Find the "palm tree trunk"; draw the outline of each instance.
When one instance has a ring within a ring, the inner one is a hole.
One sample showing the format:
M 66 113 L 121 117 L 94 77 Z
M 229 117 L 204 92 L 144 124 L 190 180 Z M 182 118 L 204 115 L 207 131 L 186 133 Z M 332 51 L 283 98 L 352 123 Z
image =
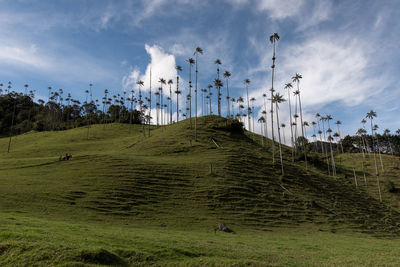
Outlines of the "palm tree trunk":
M 195 86 L 195 141 L 197 141 L 197 93 L 198 87 L 197 89 L 198 81 L 198 55 L 196 52 L 196 69 Z
M 228 81 L 228 77 L 226 80 L 227 96 L 227 118 L 230 118 L 230 101 L 229 92 Z
M 271 122 L 272 139 L 272 143 L 273 161 L 273 165 L 275 162 L 275 144 L 274 133 L 273 114 L 273 105 L 272 98 L 273 100 L 274 83 L 274 79 L 275 61 L 276 57 L 275 56 L 275 39 L 273 42 L 273 55 L 272 59 L 273 63 L 271 67 L 272 68 L 271 83 Z
M 246 85 L 247 102 L 247 106 L 248 122 L 248 128 L 250 132 L 251 130 L 251 122 L 250 111 L 249 100 L 248 89 L 248 85 Z
M 262 147 L 264 147 L 264 135 L 263 130 L 264 124 L 263 126 L 264 122 L 262 120 L 261 125 L 261 135 Z
M 304 128 L 302 115 L 302 111 L 301 100 L 299 88 L 299 80 L 297 83 L 297 87 L 299 92 L 298 96 L 299 102 L 300 113 L 301 127 L 302 133 L 302 137 L 305 138 L 304 132 Z M 303 142 L 303 148 L 305 159 L 306 171 L 307 169 L 307 152 L 305 146 L 305 142 Z
M 376 176 L 377 180 L 378 190 L 380 202 L 382 202 L 382 199 L 380 185 L 379 175 L 377 161 L 376 157 L 375 148 L 374 140 L 372 137 L 373 147 L 373 152 L 375 167 Z M 372 118 L 370 119 L 371 123 L 371 136 L 373 137 L 374 134 L 373 129 L 372 122 Z
M 375 132 L 376 141 L 377 139 L 378 152 L 380 159 L 381 169 L 382 167 L 382 172 L 384 172 L 384 168 L 381 154 L 380 150 L 381 151 L 379 143 L 379 140 L 377 135 Z
M 284 170 L 282 154 L 281 142 L 280 127 L 279 121 L 278 106 L 276 101 L 275 105 L 276 107 L 276 111 L 277 127 L 278 131 L 279 145 L 280 159 L 282 175 L 284 175 Z
M 179 74 L 177 77 L 177 88 L 176 92 L 177 98 L 177 102 L 176 106 L 177 110 L 177 122 L 179 122 Z
M 292 116 L 291 107 L 290 92 L 290 88 L 288 88 L 288 102 L 289 106 L 290 120 L 291 139 L 292 153 L 292 162 L 294 162 L 294 146 L 295 146 L 293 138 L 293 133 Z

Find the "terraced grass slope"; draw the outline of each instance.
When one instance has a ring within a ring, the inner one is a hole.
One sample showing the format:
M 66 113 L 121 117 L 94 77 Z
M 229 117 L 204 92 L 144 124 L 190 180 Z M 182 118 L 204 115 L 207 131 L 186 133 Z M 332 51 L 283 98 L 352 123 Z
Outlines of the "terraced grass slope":
M 292 226 L 309 222 L 323 224 L 328 223 L 342 227 L 343 221 L 350 226 L 365 228 L 396 229 L 391 217 L 399 215 L 366 194 L 357 192 L 350 183 L 351 179 L 327 177 L 320 170 L 311 166 L 306 171 L 304 163 L 291 163 L 289 150 L 284 147 L 286 175 L 282 178 L 278 161 L 273 166 L 269 142 L 264 148 L 252 140 L 254 136 L 231 132 L 225 119 L 212 116 L 199 119 L 198 139 L 194 141 L 194 132 L 188 120 L 169 126 L 153 128 L 150 137 L 144 137 L 140 126 L 134 126 L 129 134 L 129 125 L 96 125 L 91 128 L 90 139 L 86 140 L 86 129 L 82 128 L 61 132 L 31 133 L 16 137 L 13 142 L 11 153 L 0 153 L 0 174 L 2 185 L 0 189 L 0 206 L 6 210 L 36 211 L 47 214 L 60 213 L 75 216 L 110 216 L 158 225 L 172 225 L 178 227 L 200 227 L 211 228 L 218 222 L 226 222 L 238 227 L 244 226 L 261 229 L 276 225 Z M 69 161 L 58 161 L 59 156 L 69 152 L 74 157 Z M 0 145 L 4 147 L 7 140 L 2 138 Z M 210 164 L 213 170 L 210 175 Z
M 196 239 L 200 233 L 213 233 L 213 229 L 219 222 L 224 222 L 238 232 L 249 232 L 270 231 L 278 227 L 299 229 L 300 232 L 311 227 L 323 231 L 360 231 L 387 236 L 398 231 L 399 213 L 386 204 L 380 204 L 375 197 L 355 189 L 352 178 L 341 175 L 335 178 L 325 175 L 323 169 L 309 165 L 307 170 L 303 162 L 292 163 L 290 149 L 283 147 L 285 175 L 281 175 L 278 157 L 273 165 L 270 140 L 263 148 L 260 144 L 260 136 L 247 133 L 243 134 L 233 131 L 231 125 L 227 120 L 214 116 L 209 116 L 198 119 L 197 141 L 188 119 L 170 126 L 152 127 L 148 137 L 148 128 L 144 134 L 141 127 L 117 124 L 92 125 L 88 140 L 86 136 L 87 127 L 58 132 L 27 133 L 14 138 L 10 153 L 0 152 L 0 218 L 7 227 L 5 236 L 0 239 L 7 242 L 0 246 L 0 262 L 7 263 L 14 262 L 10 256 L 33 252 L 25 255 L 29 262 L 53 263 L 78 262 L 107 264 L 107 260 L 97 260 L 113 256 L 97 249 L 116 246 L 119 250 L 113 250 L 117 257 L 110 264 L 125 264 L 157 262 L 163 259 L 171 263 L 184 259 L 215 255 L 210 263 L 235 262 L 246 262 L 250 258 L 226 259 L 224 255 L 205 249 L 203 254 L 195 254 L 200 248 L 175 246 L 168 241 L 162 246 L 167 250 L 162 253 L 149 244 L 158 238 L 145 235 L 147 243 L 135 243 L 133 231 L 154 233 L 157 237 L 161 228 L 170 233 L 197 233 L 191 236 Z M 56 260 L 52 243 L 67 239 L 60 251 L 60 258 Z M 46 253 L 37 259 L 35 249 L 37 242 L 48 244 L 43 249 Z M 278 258 L 257 258 L 256 263 L 274 263 Z M 74 155 L 70 161 L 58 161 L 59 157 L 67 153 Z M 6 148 L 8 139 L 0 139 L 0 147 Z M 95 252 L 85 252 L 84 246 L 96 248 Z M 135 244 L 137 250 L 128 250 L 129 244 Z M 279 259 L 282 264 L 299 263 Z M 248 242 L 247 238 L 228 242 Z M 104 236 L 96 231 L 104 227 Z M 32 233 L 25 237 L 20 231 Z M 253 244 L 252 249 L 257 252 L 257 244 Z M 118 240 L 110 241 L 114 235 Z M 148 254 L 142 252 L 139 248 L 146 250 Z

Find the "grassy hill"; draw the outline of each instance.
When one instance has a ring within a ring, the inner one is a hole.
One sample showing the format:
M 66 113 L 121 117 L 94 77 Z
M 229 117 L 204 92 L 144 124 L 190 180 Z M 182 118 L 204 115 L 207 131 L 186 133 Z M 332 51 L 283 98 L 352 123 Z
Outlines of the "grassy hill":
M 139 264 L 223 264 L 260 264 L 293 265 L 347 264 L 394 263 L 398 246 L 395 240 L 377 239 L 371 235 L 388 238 L 397 236 L 399 217 L 396 207 L 385 202 L 380 205 L 371 189 L 371 194 L 361 190 L 356 190 L 351 176 L 345 175 L 347 168 L 336 178 L 326 176 L 324 166 L 310 164 L 306 170 L 304 162 L 291 163 L 290 148 L 284 147 L 285 176 L 281 175 L 278 159 L 273 165 L 270 140 L 262 148 L 259 135 L 238 132 L 226 119 L 213 116 L 198 119 L 197 141 L 188 120 L 169 126 L 151 128 L 151 136 L 138 125 L 133 126 L 118 124 L 92 125 L 88 140 L 86 136 L 87 127 L 57 132 L 28 133 L 13 138 L 11 153 L 0 152 L 0 217 L 2 228 L 0 239 L 0 263 L 12 265 L 21 262 L 27 265 L 34 263 L 75 265 L 84 264 L 124 265 Z M 214 233 L 213 229 L 223 221 L 239 234 Z M 362 256 L 369 245 L 379 247 L 391 246 L 383 255 L 379 249 L 368 257 Z M 57 160 L 66 153 L 74 155 L 70 161 Z M 4 138 L 0 140 L 0 147 L 6 148 L 8 139 Z M 349 247 L 360 257 L 349 256 Z M 361 241 L 362 245 L 354 248 L 354 240 Z

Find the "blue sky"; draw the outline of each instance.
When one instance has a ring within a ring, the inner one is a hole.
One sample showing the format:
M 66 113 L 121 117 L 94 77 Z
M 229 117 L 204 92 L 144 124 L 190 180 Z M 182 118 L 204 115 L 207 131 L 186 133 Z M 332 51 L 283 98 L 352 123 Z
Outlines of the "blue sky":
M 320 0 L 227 0 L 221 1 L 157 0 L 113 1 L 87 0 L 49 1 L 43 0 L 0 0 L 0 83 L 12 82 L 15 89 L 22 91 L 25 83 L 35 90 L 38 98 L 46 98 L 48 85 L 69 92 L 76 98 L 83 99 L 89 83 L 93 83 L 94 97 L 101 98 L 106 88 L 115 94 L 131 89 L 138 78 L 144 80 L 147 89 L 151 65 L 154 85 L 160 76 L 167 79 L 177 76 L 174 67 L 177 63 L 183 67 L 181 87 L 187 88 L 188 72 L 187 58 L 192 57 L 195 47 L 201 46 L 205 53 L 199 57 L 199 88 L 203 88 L 216 77 L 215 58 L 222 60 L 221 71 L 228 70 L 232 73 L 230 84 L 232 97 L 245 96 L 243 80 L 247 78 L 251 80 L 249 95 L 257 98 L 256 105 L 261 108 L 263 101 L 261 95 L 270 88 L 272 47 L 267 37 L 274 32 L 278 32 L 281 38 L 277 46 L 276 80 L 275 87 L 281 94 L 286 93 L 282 88 L 297 71 L 304 76 L 300 84 L 303 107 L 307 121 L 312 121 L 314 113 L 329 114 L 336 120 L 341 120 L 345 133 L 352 133 L 360 126 L 359 122 L 369 110 L 374 109 L 378 115 L 376 122 L 381 129 L 388 128 L 394 131 L 400 127 L 400 93 L 399 86 L 400 54 L 399 50 L 400 10 L 398 1 L 378 1 L 360 0 L 338 1 Z M 288 119 L 287 104 L 283 104 L 280 110 L 283 123 Z

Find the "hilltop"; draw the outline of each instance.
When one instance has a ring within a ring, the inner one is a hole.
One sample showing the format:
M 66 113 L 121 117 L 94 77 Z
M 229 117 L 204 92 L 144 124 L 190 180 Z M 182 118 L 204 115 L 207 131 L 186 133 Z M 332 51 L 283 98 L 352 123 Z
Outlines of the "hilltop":
M 86 225 L 89 232 L 104 226 L 106 231 L 115 234 L 116 226 L 147 228 L 149 232 L 167 228 L 169 232 L 198 231 L 211 234 L 218 223 L 224 222 L 238 232 L 277 231 L 273 229 L 314 229 L 324 232 L 361 232 L 388 237 L 398 232 L 399 213 L 388 205 L 379 203 L 375 196 L 356 190 L 351 176 L 345 176 L 345 171 L 336 177 L 326 176 L 324 166 L 314 157 L 315 166 L 309 162 L 307 170 L 303 161 L 292 163 L 290 148 L 283 146 L 285 175 L 281 175 L 278 157 L 273 165 L 270 139 L 261 146 L 259 135 L 241 131 L 238 125 L 218 116 L 207 116 L 198 119 L 197 141 L 189 120 L 162 127 L 151 126 L 150 137 L 147 125 L 144 134 L 141 125 L 111 124 L 91 126 L 88 140 L 86 127 L 54 132 L 31 132 L 17 136 L 13 141 L 11 153 L 0 152 L 0 204 L 3 220 L 10 216 L 25 223 L 39 220 L 57 233 L 62 220 L 68 223 Z M 72 160 L 59 162 L 59 157 L 67 153 L 72 154 Z M 6 147 L 7 139 L 0 140 L 0 147 Z M 114 225 L 112 232 L 108 225 Z

